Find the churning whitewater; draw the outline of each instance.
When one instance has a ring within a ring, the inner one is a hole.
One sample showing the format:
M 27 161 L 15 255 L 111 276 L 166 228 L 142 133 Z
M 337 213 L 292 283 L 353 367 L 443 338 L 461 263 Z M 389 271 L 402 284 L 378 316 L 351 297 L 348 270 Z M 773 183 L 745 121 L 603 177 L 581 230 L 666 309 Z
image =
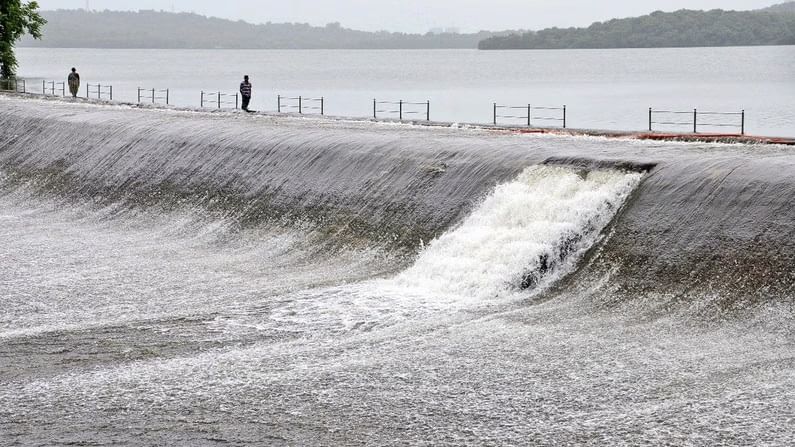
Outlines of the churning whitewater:
M 795 206 L 795 153 L 786 147 L 667 143 L 506 134 L 473 129 L 416 127 L 359 122 L 93 105 L 0 94 L 0 445 L 645 445 L 792 445 L 795 392 Z

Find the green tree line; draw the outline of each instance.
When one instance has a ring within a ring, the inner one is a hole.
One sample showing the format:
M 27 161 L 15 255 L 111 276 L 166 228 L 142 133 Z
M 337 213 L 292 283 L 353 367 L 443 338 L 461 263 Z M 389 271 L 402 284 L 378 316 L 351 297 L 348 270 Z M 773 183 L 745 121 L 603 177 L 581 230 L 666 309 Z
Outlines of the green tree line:
M 795 45 L 795 1 L 765 9 L 754 11 L 730 11 L 718 10 L 704 11 L 684 10 L 668 13 L 658 11 L 646 16 L 595 23 L 586 28 L 551 28 L 535 32 L 517 33 L 505 36 L 493 36 L 480 42 L 478 47 L 485 50 L 502 49 L 568 49 L 613 48 L 695 47 L 778 45 Z
M 190 13 L 175 13 L 147 10 L 137 12 L 105 11 L 90 12 L 83 10 L 59 10 L 41 12 L 48 22 L 42 41 L 24 39 L 20 45 L 62 48 L 165 48 L 192 49 L 377 49 L 448 48 L 476 48 L 479 41 L 496 34 L 489 31 L 469 34 L 447 33 L 412 34 L 387 32 L 369 32 L 347 29 L 336 23 L 318 27 L 303 23 L 281 23 L 251 24 L 246 22 L 207 17 Z

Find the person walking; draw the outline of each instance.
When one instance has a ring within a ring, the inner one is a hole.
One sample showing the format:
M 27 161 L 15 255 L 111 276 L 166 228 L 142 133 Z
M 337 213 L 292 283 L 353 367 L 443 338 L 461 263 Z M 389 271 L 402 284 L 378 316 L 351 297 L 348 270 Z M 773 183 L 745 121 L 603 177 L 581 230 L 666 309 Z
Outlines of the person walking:
M 70 92 L 75 99 L 79 91 L 80 85 L 80 76 L 78 72 L 77 74 L 76 68 L 73 67 L 70 74 L 68 76 L 68 84 Z
M 243 82 L 242 81 L 240 85 L 240 92 L 242 99 L 242 110 L 249 112 L 249 104 L 251 99 L 252 93 L 252 85 L 249 81 L 249 76 L 245 74 Z

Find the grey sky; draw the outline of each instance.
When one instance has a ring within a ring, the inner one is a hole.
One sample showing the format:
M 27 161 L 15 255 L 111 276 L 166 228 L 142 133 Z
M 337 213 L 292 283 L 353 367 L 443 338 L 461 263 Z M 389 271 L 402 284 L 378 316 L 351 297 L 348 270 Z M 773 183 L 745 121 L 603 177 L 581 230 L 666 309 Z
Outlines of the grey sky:
M 463 31 L 515 29 L 537 29 L 554 26 L 566 27 L 587 25 L 594 21 L 645 14 L 657 10 L 671 11 L 684 8 L 693 9 L 711 9 L 716 8 L 746 10 L 769 6 L 786 0 L 524 0 L 221 0 L 90 0 L 91 9 L 114 9 L 118 10 L 159 9 L 181 11 L 191 11 L 205 15 L 244 20 L 255 23 L 272 22 L 307 22 L 314 25 L 323 25 L 330 22 L 340 22 L 346 27 L 365 30 L 385 29 L 395 31 L 424 32 L 436 27 L 458 27 Z M 86 0 L 38 0 L 43 9 L 84 8 Z

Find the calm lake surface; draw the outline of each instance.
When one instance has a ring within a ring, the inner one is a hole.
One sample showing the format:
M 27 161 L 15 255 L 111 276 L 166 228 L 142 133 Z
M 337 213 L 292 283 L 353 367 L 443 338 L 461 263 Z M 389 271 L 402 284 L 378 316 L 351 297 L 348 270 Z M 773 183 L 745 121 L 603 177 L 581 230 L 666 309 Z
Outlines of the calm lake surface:
M 747 131 L 752 134 L 795 136 L 795 46 L 726 48 L 508 51 L 446 50 L 118 50 L 97 49 L 19 49 L 21 77 L 35 78 L 33 90 L 41 89 L 41 78 L 64 80 L 71 66 L 77 66 L 85 83 L 113 84 L 116 100 L 137 101 L 137 88 L 170 88 L 172 103 L 181 106 L 199 106 L 200 91 L 235 91 L 243 74 L 250 74 L 255 88 L 253 107 L 259 110 L 276 110 L 277 94 L 289 96 L 326 97 L 326 114 L 350 116 L 372 116 L 372 99 L 420 102 L 431 101 L 431 119 L 456 122 L 492 122 L 493 103 L 516 106 L 532 105 L 553 107 L 568 106 L 569 127 L 627 130 L 642 130 L 648 127 L 648 108 L 747 112 Z M 693 126 L 667 126 L 660 129 L 687 131 Z M 738 122 L 735 116 L 711 122 Z M 732 131 L 730 128 L 702 128 L 706 131 Z

